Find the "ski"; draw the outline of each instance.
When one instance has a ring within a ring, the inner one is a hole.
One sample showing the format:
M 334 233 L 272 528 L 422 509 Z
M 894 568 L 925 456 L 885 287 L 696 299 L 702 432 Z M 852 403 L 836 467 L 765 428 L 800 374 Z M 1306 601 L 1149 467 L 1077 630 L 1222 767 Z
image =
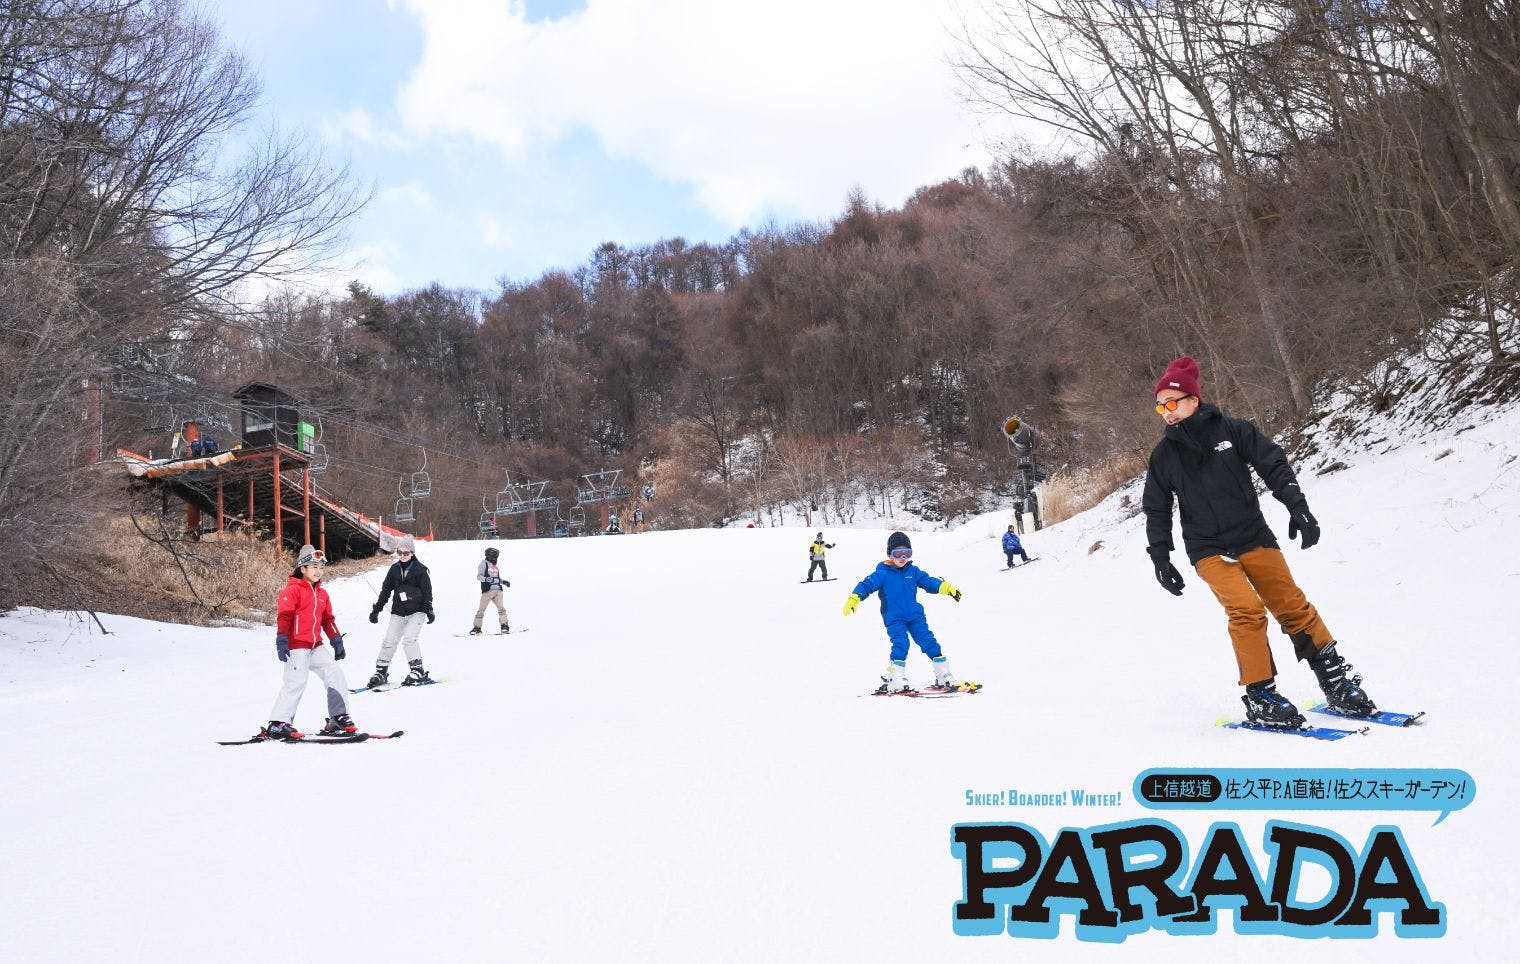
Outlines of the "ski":
M 941 698 L 954 697 L 979 693 L 984 688 L 982 684 L 971 682 L 962 682 L 953 687 L 946 688 L 937 686 L 930 686 L 918 693 L 920 698 Z
M 403 688 L 411 689 L 423 686 L 432 685 L 448 681 L 446 679 L 436 678 L 426 682 L 408 685 L 400 682 L 388 683 L 375 687 L 363 687 L 349 690 L 351 694 L 356 694 L 368 692 L 380 693 Z
M 942 698 L 969 695 L 980 692 L 983 688 L 982 684 L 974 683 L 962 683 L 953 688 L 948 689 L 935 686 L 931 686 L 921 690 L 905 690 L 886 692 L 873 692 L 859 695 L 863 697 L 876 697 L 880 696 L 895 697 L 930 698 Z
M 239 741 L 217 741 L 219 745 L 247 745 L 266 742 L 323 744 L 343 744 L 364 742 L 371 738 L 371 734 L 363 733 L 342 736 L 332 736 L 326 737 L 315 734 L 308 734 L 296 739 L 279 738 L 262 735 L 257 735 L 251 739 Z
M 530 628 L 521 628 L 517 629 L 513 629 L 502 632 L 474 634 L 472 633 L 459 633 L 451 634 L 457 638 L 473 638 L 478 636 L 499 635 L 516 635 L 528 632 Z
M 389 734 L 377 734 L 367 733 L 362 735 L 369 739 L 382 740 L 399 738 L 404 735 L 404 731 L 396 731 Z
M 1380 711 L 1369 716 L 1359 716 L 1337 710 L 1321 703 L 1317 703 L 1306 707 L 1309 711 L 1339 718 L 1399 727 L 1406 727 L 1417 724 L 1426 713 L 1423 711 L 1412 714 L 1388 711 Z
M 1228 728 L 1267 733 L 1275 733 L 1329 741 L 1339 740 L 1349 736 L 1365 734 L 1370 729 L 1366 727 L 1350 730 L 1325 727 L 1306 726 L 1299 728 L 1277 727 L 1254 724 L 1243 721 L 1225 719 L 1217 721 L 1217 725 Z

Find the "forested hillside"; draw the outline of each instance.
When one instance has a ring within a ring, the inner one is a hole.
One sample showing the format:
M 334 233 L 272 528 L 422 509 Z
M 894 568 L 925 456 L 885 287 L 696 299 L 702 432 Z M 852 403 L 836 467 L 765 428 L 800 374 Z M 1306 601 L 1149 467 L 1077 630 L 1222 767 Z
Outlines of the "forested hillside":
M 999 425 L 1014 413 L 1039 429 L 1044 469 L 1068 474 L 1144 451 L 1155 431 L 1148 390 L 1167 359 L 1184 352 L 1200 358 L 1211 398 L 1278 431 L 1315 415 L 1316 388 L 1331 378 L 1362 397 L 1379 397 L 1378 360 L 1412 349 L 1499 392 L 1517 372 L 1516 263 L 1520 256 L 1520 15 L 1513 4 L 1450 2 L 1004 2 L 965 26 L 956 48 L 968 103 L 1043 120 L 1062 133 L 1050 146 L 1007 145 L 996 164 L 923 188 L 897 208 L 853 194 L 829 223 L 756 227 L 720 244 L 606 242 L 579 265 L 485 291 L 280 288 L 249 304 L 246 283 L 317 263 L 363 194 L 296 143 L 270 142 L 240 164 L 210 160 L 256 94 L 245 65 L 183 4 L 26 0 L 0 10 L 0 388 L 7 413 L 0 441 L 0 543 L 13 558 L 83 559 L 71 533 L 90 513 L 119 511 L 102 459 L 117 445 L 166 454 L 172 422 L 229 415 L 232 389 L 254 379 L 278 383 L 308 401 L 333 459 L 319 484 L 350 505 L 382 515 L 397 496 L 396 478 L 426 462 L 436 488 L 417 508 L 417 529 L 466 537 L 507 476 L 545 480 L 568 502 L 578 475 L 610 467 L 655 487 L 654 527 L 703 526 L 771 515 L 847 522 L 860 505 L 943 520 L 998 505 L 1012 465 Z M 113 391 L 134 377 L 164 387 L 152 400 Z

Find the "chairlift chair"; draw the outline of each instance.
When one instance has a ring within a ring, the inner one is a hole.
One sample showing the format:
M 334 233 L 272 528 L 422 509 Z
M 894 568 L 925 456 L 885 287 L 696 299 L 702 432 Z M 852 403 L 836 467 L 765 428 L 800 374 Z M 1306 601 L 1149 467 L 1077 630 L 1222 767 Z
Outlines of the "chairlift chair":
M 402 476 L 398 480 L 398 490 L 401 496 L 395 501 L 394 520 L 401 522 L 407 522 L 415 520 L 413 500 L 407 494 L 403 487 L 406 477 Z
M 431 482 L 430 477 L 426 470 L 427 462 L 427 452 L 423 449 L 424 461 L 421 469 L 411 474 L 411 490 L 409 494 L 413 498 L 424 498 L 429 496 L 431 491 Z

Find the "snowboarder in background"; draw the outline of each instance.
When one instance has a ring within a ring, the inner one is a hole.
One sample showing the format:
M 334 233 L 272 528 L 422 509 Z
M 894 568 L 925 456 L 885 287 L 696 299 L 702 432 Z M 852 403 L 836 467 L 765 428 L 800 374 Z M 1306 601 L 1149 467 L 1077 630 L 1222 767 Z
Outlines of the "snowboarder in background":
M 1012 568 L 1014 564 L 1014 556 L 1018 555 L 1027 564 L 1030 560 L 1021 544 L 1014 525 L 1009 525 L 1006 532 L 1002 537 L 1002 547 L 1005 554 L 1008 568 Z
M 295 569 L 278 597 L 276 649 L 278 658 L 283 664 L 283 680 L 267 725 L 259 736 L 280 739 L 298 739 L 304 736 L 293 728 L 293 720 L 306 686 L 308 672 L 317 675 L 326 689 L 328 716 L 321 735 L 349 735 L 358 731 L 349 713 L 347 684 L 344 673 L 335 663 L 345 658 L 343 637 L 336 625 L 328 593 L 321 585 L 326 565 L 325 554 L 307 544 L 298 551 Z M 322 645 L 322 632 L 327 634 L 330 646 Z
M 1180 597 L 1185 583 L 1171 561 L 1173 500 L 1179 504 L 1184 545 L 1191 563 L 1225 609 L 1249 723 L 1292 728 L 1305 726 L 1304 716 L 1275 689 L 1276 667 L 1268 644 L 1266 615 L 1270 611 L 1293 642 L 1297 659 L 1308 661 L 1331 708 L 1354 715 L 1370 716 L 1378 710 L 1337 650 L 1336 640 L 1296 582 L 1261 511 L 1250 469 L 1254 469 L 1289 513 L 1288 539 L 1302 535 L 1303 550 L 1316 545 L 1321 532 L 1281 447 L 1261 434 L 1252 422 L 1226 416 L 1215 406 L 1201 401 L 1198 364 L 1189 356 L 1175 358 L 1155 385 L 1156 409 L 1166 423 L 1163 437 L 1150 455 L 1143 497 L 1148 543 L 1156 577 L 1164 589 Z
M 498 564 L 499 550 L 495 547 L 485 549 L 484 558 L 477 568 L 477 580 L 480 584 L 481 596 L 469 635 L 481 635 L 484 616 L 488 606 L 494 604 L 497 609 L 501 633 L 510 633 L 508 616 L 504 604 L 503 587 L 510 587 L 510 582 L 502 578 Z
M 414 538 L 408 534 L 397 545 L 397 560 L 388 570 L 376 601 L 369 615 L 369 621 L 376 625 L 387 601 L 391 600 L 391 614 L 377 659 L 375 672 L 367 684 L 371 688 L 388 684 L 388 667 L 399 644 L 403 646 L 410 670 L 402 685 L 420 685 L 433 682 L 424 668 L 420 644 L 418 640 L 422 625 L 434 623 L 433 600 L 429 569 L 415 556 Z
M 822 579 L 826 581 L 829 579 L 826 562 L 826 549 L 835 548 L 834 544 L 824 542 L 824 533 L 818 532 L 809 548 L 810 566 L 806 581 L 810 582 L 814 580 L 814 571 L 821 569 Z
M 915 692 L 907 678 L 905 666 L 910 637 L 931 660 L 935 675 L 934 690 L 979 689 L 976 684 L 959 682 L 949 669 L 947 660 L 928 625 L 923 607 L 916 597 L 919 588 L 960 601 L 963 594 L 948 581 L 931 576 L 911 563 L 912 551 L 909 536 L 899 531 L 891 534 L 887 544 L 887 558 L 871 573 L 859 582 L 845 603 L 844 616 L 854 615 L 861 601 L 875 592 L 881 592 L 881 613 L 891 644 L 888 674 L 882 678 L 876 693 Z

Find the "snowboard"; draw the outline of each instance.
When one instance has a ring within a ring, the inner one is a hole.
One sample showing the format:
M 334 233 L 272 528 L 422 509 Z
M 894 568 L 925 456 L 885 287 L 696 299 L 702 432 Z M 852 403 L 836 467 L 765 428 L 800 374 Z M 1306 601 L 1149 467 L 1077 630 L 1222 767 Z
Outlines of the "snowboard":
M 821 578 L 809 580 L 801 580 L 800 583 L 805 584 L 812 582 L 820 582 L 839 581 L 839 577 L 832 577 L 828 578 Z

